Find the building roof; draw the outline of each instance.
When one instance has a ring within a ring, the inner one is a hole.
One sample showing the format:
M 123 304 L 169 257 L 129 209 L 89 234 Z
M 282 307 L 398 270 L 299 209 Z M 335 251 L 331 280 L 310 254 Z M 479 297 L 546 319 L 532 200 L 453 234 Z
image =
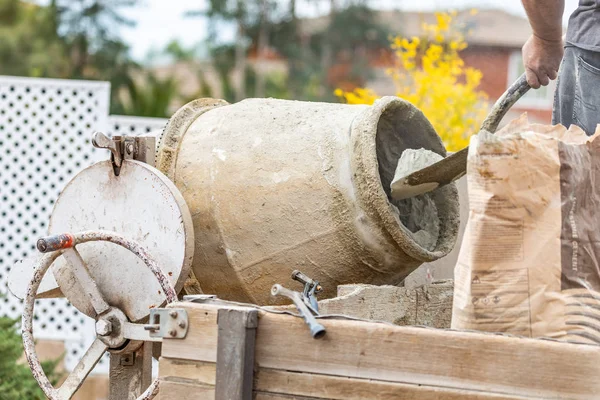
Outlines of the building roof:
M 528 20 L 523 17 L 509 13 L 503 10 L 493 9 L 481 9 L 473 16 L 469 10 L 459 11 L 456 19 L 460 24 L 464 24 L 471 32 L 466 41 L 471 45 L 496 46 L 503 47 L 520 48 L 531 34 L 531 30 Z M 422 34 L 422 23 L 435 23 L 435 13 L 429 12 L 377 11 L 377 16 L 380 22 L 394 33 L 400 34 L 407 37 L 418 36 Z M 300 26 L 301 33 L 308 35 L 313 34 L 324 29 L 327 23 L 327 16 L 308 19 L 303 19 Z

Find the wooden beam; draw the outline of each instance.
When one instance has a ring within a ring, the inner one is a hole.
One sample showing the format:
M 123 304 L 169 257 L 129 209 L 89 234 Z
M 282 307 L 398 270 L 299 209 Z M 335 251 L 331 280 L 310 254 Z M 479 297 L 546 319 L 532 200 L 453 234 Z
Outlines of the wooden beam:
M 256 341 L 256 364 L 261 368 L 277 369 L 408 384 L 544 399 L 557 398 L 582 399 L 595 399 L 600 391 L 600 382 L 596 378 L 600 373 L 600 348 L 596 346 L 572 344 L 497 335 L 408 327 L 398 327 L 374 323 L 343 320 L 320 320 L 327 329 L 327 335 L 321 340 L 312 339 L 304 322 L 292 316 L 260 312 Z M 192 321 L 186 340 L 164 340 L 162 354 L 175 354 L 187 359 L 194 358 L 201 361 L 215 362 L 217 334 L 216 324 L 217 306 L 181 303 L 176 307 L 185 307 Z
M 256 329 L 258 325 L 258 311 L 254 309 L 229 309 L 223 308 L 218 311 L 218 341 L 216 371 L 215 400 L 252 400 L 252 394 L 254 370 L 255 348 Z
M 220 306 L 202 305 L 191 303 L 173 303 L 181 305 L 184 308 L 188 309 L 193 312 L 188 314 L 188 333 L 185 340 L 169 340 L 163 341 L 162 351 L 161 356 L 170 358 L 216 362 L 217 344 L 218 336 L 217 313 Z M 169 343 L 165 346 L 165 342 Z
M 152 354 L 153 342 L 145 342 L 136 352 L 124 354 L 110 354 L 110 364 L 109 379 L 110 383 L 109 392 L 109 400 L 135 400 L 145 391 L 152 381 Z
M 453 389 L 361 379 L 350 378 L 268 369 L 258 369 L 255 374 L 254 381 L 254 393 L 256 399 L 297 399 L 301 398 L 343 400 L 360 400 L 368 398 L 372 400 L 436 400 L 440 399 L 449 400 L 525 400 L 530 398 Z M 210 386 L 214 386 L 216 371 L 216 364 L 202 362 L 174 360 L 161 358 L 160 365 L 161 393 L 164 393 L 161 400 L 179 400 L 179 391 L 174 391 L 163 390 L 163 382 L 168 382 L 167 387 L 172 387 L 171 383 L 183 383 L 187 386 L 176 386 L 181 390 L 198 390 L 208 396 Z M 199 385 L 199 387 L 189 385 Z
M 425 386 L 332 376 L 267 369 L 259 369 L 255 381 L 256 398 L 286 398 L 299 398 L 297 397 L 339 400 L 360 400 L 364 399 L 377 400 L 437 400 L 441 399 L 448 400 L 525 400 L 525 397 L 493 394 L 437 387 Z
M 194 384 L 187 382 L 183 382 L 161 381 L 159 389 L 159 400 L 215 400 L 214 388 L 213 386 L 209 386 Z
M 197 361 L 170 359 L 161 356 L 159 363 L 159 378 L 161 381 L 184 381 L 192 384 L 215 386 L 216 368 L 216 363 Z

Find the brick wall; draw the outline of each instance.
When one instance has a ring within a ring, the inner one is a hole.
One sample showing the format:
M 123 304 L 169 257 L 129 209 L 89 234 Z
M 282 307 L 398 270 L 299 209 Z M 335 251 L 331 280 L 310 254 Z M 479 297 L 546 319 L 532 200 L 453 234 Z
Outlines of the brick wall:
M 495 99 L 501 96 L 506 89 L 508 80 L 509 66 L 509 60 L 512 49 L 474 46 L 466 49 L 461 53 L 466 66 L 473 67 L 482 71 L 483 75 L 480 88 L 487 93 L 490 99 Z
M 482 71 L 483 75 L 480 88 L 489 95 L 490 100 L 495 100 L 503 94 L 511 80 L 517 78 L 513 76 L 509 76 L 511 69 L 511 54 L 521 49 L 491 47 L 471 46 L 464 51 L 462 55 L 466 65 L 476 68 Z M 511 115 L 507 116 L 509 118 L 518 116 L 526 111 L 532 122 L 550 124 L 552 113 L 550 102 L 547 107 L 530 107 L 516 104 L 511 111 Z

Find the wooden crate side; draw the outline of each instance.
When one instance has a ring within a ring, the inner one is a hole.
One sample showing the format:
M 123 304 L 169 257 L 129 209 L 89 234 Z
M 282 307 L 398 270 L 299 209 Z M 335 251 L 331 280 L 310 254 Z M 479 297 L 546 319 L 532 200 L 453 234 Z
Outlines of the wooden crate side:
M 186 400 L 190 399 L 211 400 L 215 400 L 215 388 L 216 364 L 199 361 L 172 359 L 161 357 L 159 361 L 159 400 Z
M 360 379 L 276 370 L 259 369 L 255 378 L 255 392 L 265 399 L 269 396 L 282 396 L 287 399 L 296 396 L 300 398 L 313 398 L 337 400 L 361 400 L 365 399 L 376 400 L 437 400 L 441 399 L 448 400 L 526 400 L 524 397 L 501 395 L 451 389 L 440 387 L 433 387 Z
M 159 400 L 214 400 L 215 398 L 214 387 L 194 384 L 185 382 L 181 382 L 161 381 L 159 388 Z
M 216 364 L 208 362 L 173 359 L 161 357 L 159 361 L 159 367 L 158 376 L 161 381 L 186 381 L 192 384 L 208 385 L 215 386 L 215 380 Z
M 269 399 L 281 398 L 286 399 L 295 398 L 302 399 L 359 400 L 368 398 L 372 400 L 395 400 L 400 398 L 404 400 L 437 400 L 441 398 L 448 400 L 526 400 L 524 397 L 501 395 L 451 389 L 440 387 L 431 387 L 380 381 L 370 380 L 266 369 L 258 369 L 255 375 L 254 389 L 255 397 Z M 186 392 L 195 393 L 201 393 L 204 399 L 214 399 L 214 389 L 216 369 L 216 364 L 212 363 L 176 360 L 161 358 L 160 363 L 159 377 L 161 381 L 161 400 L 178 400 L 184 396 L 192 396 Z
M 373 323 L 343 320 L 320 320 L 327 329 L 327 335 L 321 340 L 312 339 L 304 322 L 291 316 L 261 312 L 256 337 L 256 363 L 261 368 L 329 375 L 462 390 L 546 399 L 558 398 L 581 399 L 596 398 L 600 390 L 600 383 L 594 378 L 600 374 L 600 351 L 598 347 L 501 336 L 410 327 L 398 327 Z M 192 322 L 186 340 L 164 340 L 162 353 L 184 358 L 194 357 L 201 361 L 215 362 L 217 337 L 216 314 L 219 307 L 183 303 L 193 320 L 201 323 Z
M 188 334 L 184 340 L 172 340 L 166 339 L 163 343 L 161 355 L 164 357 L 186 360 L 199 360 L 203 361 L 216 362 L 218 333 L 217 316 L 218 309 L 221 307 L 188 303 L 175 303 L 170 307 L 181 308 L 186 308 L 188 311 Z
M 316 398 L 309 398 L 300 396 L 292 395 L 276 394 L 272 393 L 256 392 L 255 395 L 254 400 L 313 400 Z

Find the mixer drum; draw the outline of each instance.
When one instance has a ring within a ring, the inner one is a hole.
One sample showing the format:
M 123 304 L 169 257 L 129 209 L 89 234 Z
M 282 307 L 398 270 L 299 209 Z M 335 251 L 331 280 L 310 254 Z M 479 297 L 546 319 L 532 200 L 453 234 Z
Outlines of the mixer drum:
M 212 99 L 197 100 L 184 106 L 170 120 L 159 143 L 156 166 L 173 181 L 184 197 L 193 219 L 195 247 L 192 269 L 204 292 L 226 299 L 273 305 L 269 289 L 275 282 L 292 286 L 290 274 L 296 268 L 322 283 L 325 297 L 335 296 L 337 285 L 351 283 L 396 284 L 424 262 L 436 260 L 447 254 L 455 244 L 459 220 L 458 195 L 454 185 L 448 185 L 425 196 L 436 213 L 423 223 L 423 199 L 410 199 L 392 204 L 389 189 L 400 154 L 407 148 L 425 148 L 445 156 L 445 150 L 440 139 L 424 115 L 410 103 L 394 97 L 379 99 L 373 106 L 290 101 L 270 99 L 249 99 L 234 104 Z

